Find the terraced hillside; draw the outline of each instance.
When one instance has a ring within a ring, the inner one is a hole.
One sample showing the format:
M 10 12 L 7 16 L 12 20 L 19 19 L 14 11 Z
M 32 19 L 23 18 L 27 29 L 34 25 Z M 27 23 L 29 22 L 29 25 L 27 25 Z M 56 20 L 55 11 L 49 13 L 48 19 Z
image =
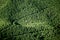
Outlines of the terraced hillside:
M 60 40 L 60 0 L 0 0 L 0 40 Z

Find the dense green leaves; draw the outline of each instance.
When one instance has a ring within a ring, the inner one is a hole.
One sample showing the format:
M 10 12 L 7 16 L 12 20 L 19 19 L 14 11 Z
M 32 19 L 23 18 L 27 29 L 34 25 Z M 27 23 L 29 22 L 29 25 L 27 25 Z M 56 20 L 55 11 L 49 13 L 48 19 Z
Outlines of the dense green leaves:
M 3 40 L 60 40 L 60 35 L 59 37 L 60 33 L 59 35 L 60 31 L 60 7 L 59 9 L 60 5 L 59 7 L 60 3 L 59 4 L 60 1 L 54 0 L 4 0 L 7 2 L 1 1 L 0 2 L 1 2 L 0 5 L 0 39 Z M 5 5 L 2 5 L 3 4 Z M 2 6 L 4 7 L 1 7 Z

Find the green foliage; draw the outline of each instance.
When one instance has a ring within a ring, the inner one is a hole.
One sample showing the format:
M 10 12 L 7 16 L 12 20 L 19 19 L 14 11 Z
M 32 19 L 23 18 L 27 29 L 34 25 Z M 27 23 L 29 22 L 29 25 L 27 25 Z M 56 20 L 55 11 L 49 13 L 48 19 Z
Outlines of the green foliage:
M 0 0 L 0 39 L 3 40 L 60 40 L 60 9 L 59 6 L 60 8 L 59 4 L 60 6 L 60 1 L 58 0 L 59 1 L 55 0 L 8 0 L 2 1 Z

